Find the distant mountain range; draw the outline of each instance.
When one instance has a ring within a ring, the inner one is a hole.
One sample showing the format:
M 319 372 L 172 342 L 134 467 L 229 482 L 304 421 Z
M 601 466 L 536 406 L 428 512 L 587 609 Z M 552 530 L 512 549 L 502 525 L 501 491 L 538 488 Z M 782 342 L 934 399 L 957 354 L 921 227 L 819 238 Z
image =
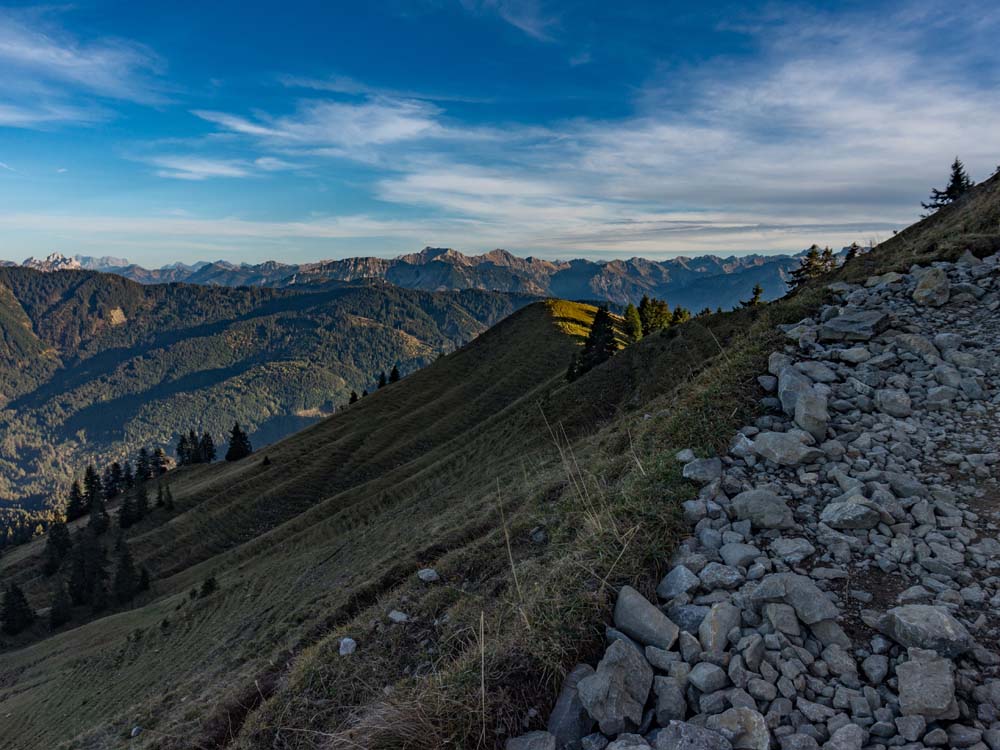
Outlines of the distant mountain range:
M 113 273 L 144 284 L 182 282 L 201 285 L 267 287 L 280 288 L 320 282 L 381 278 L 401 287 L 426 291 L 477 289 L 582 300 L 606 300 L 619 305 L 637 301 L 645 294 L 665 299 L 672 305 L 680 304 L 693 310 L 731 306 L 748 297 L 755 284 L 761 284 L 766 300 L 784 296 L 788 272 L 800 262 L 794 255 L 699 256 L 656 261 L 641 258 L 607 261 L 585 260 L 553 261 L 532 257 L 521 258 L 499 248 L 481 255 L 467 255 L 450 248 L 430 248 L 393 258 L 361 257 L 296 264 L 268 261 L 257 264 L 235 264 L 220 260 L 193 264 L 175 263 L 151 270 L 119 258 L 78 256 L 71 258 L 55 253 L 42 260 L 30 258 L 21 264 L 42 271 L 80 269 Z

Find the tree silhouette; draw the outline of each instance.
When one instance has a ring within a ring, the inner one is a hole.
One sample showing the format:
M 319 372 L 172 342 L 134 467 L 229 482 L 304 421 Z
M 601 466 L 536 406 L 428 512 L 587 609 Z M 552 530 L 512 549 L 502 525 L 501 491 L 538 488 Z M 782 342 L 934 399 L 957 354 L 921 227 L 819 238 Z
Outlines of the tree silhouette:
M 226 461 L 234 461 L 239 460 L 248 456 L 252 453 L 252 447 L 248 436 L 241 428 L 239 423 L 235 423 L 230 436 L 229 446 L 225 458 Z
M 954 202 L 968 191 L 974 184 L 967 174 L 963 164 L 956 155 L 951 167 L 949 182 L 944 190 L 932 189 L 929 201 L 921 204 L 928 213 L 924 215 L 924 219 L 946 206 Z

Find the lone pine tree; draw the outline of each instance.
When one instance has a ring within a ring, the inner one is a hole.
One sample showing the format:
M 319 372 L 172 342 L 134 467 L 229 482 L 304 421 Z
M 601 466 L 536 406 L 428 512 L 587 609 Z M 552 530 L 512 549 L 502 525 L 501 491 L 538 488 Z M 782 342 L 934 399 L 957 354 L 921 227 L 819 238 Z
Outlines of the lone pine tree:
M 753 288 L 750 299 L 745 301 L 741 301 L 741 305 L 744 307 L 756 307 L 762 303 L 763 288 L 760 283 L 756 283 Z
M 961 160 L 956 156 L 951 168 L 949 182 L 944 190 L 932 189 L 929 200 L 920 204 L 928 213 L 923 217 L 929 216 L 955 201 L 968 191 L 974 184 L 969 177 Z
M 389 383 L 394 383 L 400 381 L 400 373 L 397 365 L 394 365 L 391 370 L 388 378 Z
M 588 371 L 595 366 L 605 361 L 617 352 L 618 346 L 613 318 L 605 306 L 601 306 L 597 310 L 586 341 L 582 350 L 579 354 L 571 363 L 567 373 L 567 379 L 572 380 Z
M 239 460 L 248 456 L 252 453 L 252 447 L 248 436 L 241 428 L 239 423 L 235 423 L 230 436 L 229 446 L 225 458 L 226 461 L 234 461 Z

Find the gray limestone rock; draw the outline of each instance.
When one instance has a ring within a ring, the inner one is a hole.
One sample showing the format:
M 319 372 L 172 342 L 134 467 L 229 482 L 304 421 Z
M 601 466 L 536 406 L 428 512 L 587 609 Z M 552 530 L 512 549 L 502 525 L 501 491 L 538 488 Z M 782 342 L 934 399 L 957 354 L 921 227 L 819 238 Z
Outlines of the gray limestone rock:
M 594 674 L 580 679 L 577 688 L 579 699 L 591 718 L 598 723 L 602 732 L 608 735 L 615 735 L 638 727 L 642 723 L 643 711 L 653 680 L 653 671 L 639 651 L 622 641 L 615 641 L 607 649 Z
M 613 617 L 616 628 L 643 645 L 653 645 L 668 651 L 677 639 L 679 629 L 668 617 L 631 586 L 623 586 L 618 595 Z

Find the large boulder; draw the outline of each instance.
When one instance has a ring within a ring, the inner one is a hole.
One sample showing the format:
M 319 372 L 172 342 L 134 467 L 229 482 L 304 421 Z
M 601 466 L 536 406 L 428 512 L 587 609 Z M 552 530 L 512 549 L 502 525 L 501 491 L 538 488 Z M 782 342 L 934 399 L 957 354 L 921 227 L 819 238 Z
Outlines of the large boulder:
M 671 648 L 678 637 L 679 629 L 667 616 L 631 586 L 623 586 L 619 593 L 613 616 L 615 626 L 624 633 L 644 645 L 651 645 L 667 650 Z
M 909 604 L 889 610 L 879 621 L 880 630 L 894 640 L 904 646 L 932 650 L 944 656 L 955 657 L 970 650 L 974 644 L 973 639 L 963 625 L 954 618 L 944 607 L 921 604 Z
M 939 268 L 933 268 L 926 271 L 921 275 L 912 295 L 915 302 L 922 305 L 941 306 L 948 301 L 950 294 L 950 283 L 946 272 Z
M 738 494 L 731 500 L 731 507 L 738 520 L 749 520 L 755 528 L 770 529 L 792 529 L 795 525 L 793 515 L 791 510 L 783 499 L 771 492 L 761 489 L 752 489 Z
M 577 687 L 580 701 L 592 719 L 597 722 L 602 733 L 611 736 L 636 729 L 641 724 L 643 711 L 653 681 L 653 670 L 640 652 L 632 646 L 620 640 L 612 643 L 607 649 L 594 674 L 581 679 Z
M 940 657 L 936 653 L 919 649 L 909 649 L 910 660 L 897 666 L 896 672 L 901 713 L 905 716 L 921 716 L 930 721 L 942 719 L 958 719 L 959 712 L 955 691 L 954 667 L 951 660 Z
M 825 455 L 822 451 L 804 444 L 800 438 L 793 433 L 763 432 L 756 436 L 753 442 L 753 450 L 757 455 L 780 465 L 789 466 L 814 462 Z
M 863 310 L 844 313 L 825 321 L 819 330 L 819 338 L 823 341 L 868 341 L 886 329 L 890 322 L 888 314 L 881 310 Z
M 578 750 L 581 739 L 592 731 L 594 722 L 583 705 L 578 693 L 579 681 L 595 674 L 595 670 L 588 664 L 579 664 L 565 677 L 560 694 L 546 724 L 548 732 L 554 736 L 558 750 Z

